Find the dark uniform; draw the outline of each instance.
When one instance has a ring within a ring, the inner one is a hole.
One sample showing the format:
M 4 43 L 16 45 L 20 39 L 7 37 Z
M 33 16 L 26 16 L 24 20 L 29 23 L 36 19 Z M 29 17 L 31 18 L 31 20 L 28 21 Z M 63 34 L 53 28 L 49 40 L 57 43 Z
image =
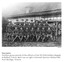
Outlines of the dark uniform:
M 17 36 L 14 40 L 14 42 L 20 42 L 20 38 L 18 37 Z

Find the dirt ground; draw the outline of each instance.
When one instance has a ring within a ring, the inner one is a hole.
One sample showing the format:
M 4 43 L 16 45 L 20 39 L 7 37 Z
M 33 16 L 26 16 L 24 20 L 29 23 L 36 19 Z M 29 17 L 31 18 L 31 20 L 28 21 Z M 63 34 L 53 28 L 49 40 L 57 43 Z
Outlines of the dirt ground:
M 18 42 L 20 41 L 14 42 L 6 41 L 2 41 L 2 46 L 5 47 L 61 47 L 61 37 L 58 37 L 57 41 L 52 42 L 54 41 L 44 42 Z

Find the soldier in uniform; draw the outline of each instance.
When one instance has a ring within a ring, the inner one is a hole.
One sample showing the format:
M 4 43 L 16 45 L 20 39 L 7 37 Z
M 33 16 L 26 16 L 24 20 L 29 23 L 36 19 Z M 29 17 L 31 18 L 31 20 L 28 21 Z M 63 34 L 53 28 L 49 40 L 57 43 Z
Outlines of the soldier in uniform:
M 36 42 L 36 36 L 37 35 L 33 34 L 33 42 Z
M 17 36 L 14 40 L 14 42 L 20 42 L 20 38 Z
M 46 23 L 44 25 L 44 36 L 45 34 L 44 42 L 47 42 L 48 40 L 48 35 L 47 37 L 48 33 L 47 30 L 48 32 L 48 28 L 49 26 L 47 20 Z
M 26 42 L 26 37 L 25 34 L 22 38 L 22 42 Z
M 55 23 L 52 28 L 51 26 L 52 36 L 52 40 L 55 41 L 56 39 L 55 40 L 56 36 L 56 28 Z

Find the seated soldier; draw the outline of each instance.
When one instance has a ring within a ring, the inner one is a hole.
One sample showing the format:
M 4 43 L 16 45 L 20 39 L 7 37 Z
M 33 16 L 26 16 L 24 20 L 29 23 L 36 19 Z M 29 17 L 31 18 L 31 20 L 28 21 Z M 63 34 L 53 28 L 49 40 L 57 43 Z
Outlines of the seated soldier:
M 41 40 L 40 36 L 41 37 L 42 36 L 38 35 L 37 34 L 36 40 L 37 42 Z
M 43 41 L 46 42 L 48 42 L 48 38 L 49 39 L 46 35 Z
M 33 40 L 33 34 L 29 34 L 31 35 L 28 35 L 27 42 L 32 42 Z
M 45 36 L 43 32 L 41 35 L 42 42 L 44 42 L 44 41 Z
M 41 42 L 42 42 L 42 38 L 40 34 L 39 37 L 38 41 Z
M 37 38 L 36 40 L 36 35 L 33 34 L 33 40 L 32 38 L 33 41 L 31 42 L 36 42 Z
M 23 36 L 20 32 L 20 41 L 22 41 L 23 37 Z
M 8 41 L 12 41 L 12 36 L 10 35 L 7 36 Z
M 36 33 L 37 34 L 39 35 L 40 33 L 40 28 L 38 26 Z
M 26 42 L 26 37 L 25 34 L 22 38 L 22 42 Z
M 49 38 L 50 41 L 52 38 L 52 34 L 51 27 L 48 27 L 47 33 L 47 37 Z
M 20 39 L 17 35 L 14 40 L 14 42 L 20 42 Z

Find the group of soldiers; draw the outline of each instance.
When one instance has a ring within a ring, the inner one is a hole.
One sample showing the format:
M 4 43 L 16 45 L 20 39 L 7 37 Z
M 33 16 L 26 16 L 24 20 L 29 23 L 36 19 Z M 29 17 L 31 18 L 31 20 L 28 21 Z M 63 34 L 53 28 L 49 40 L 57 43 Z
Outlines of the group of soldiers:
M 29 23 L 31 22 L 27 23 L 21 22 L 23 23 L 16 22 L 14 26 L 12 23 L 9 23 L 7 26 L 6 33 L 4 34 L 4 38 L 5 37 L 7 41 L 16 42 L 16 41 L 20 42 L 18 41 L 23 42 L 47 42 L 51 40 L 54 41 L 56 40 L 56 26 L 54 23 L 53 25 L 48 23 L 48 21 L 44 21 L 46 22 L 39 22 Z M 51 27 L 51 25 L 52 25 L 52 26 Z

